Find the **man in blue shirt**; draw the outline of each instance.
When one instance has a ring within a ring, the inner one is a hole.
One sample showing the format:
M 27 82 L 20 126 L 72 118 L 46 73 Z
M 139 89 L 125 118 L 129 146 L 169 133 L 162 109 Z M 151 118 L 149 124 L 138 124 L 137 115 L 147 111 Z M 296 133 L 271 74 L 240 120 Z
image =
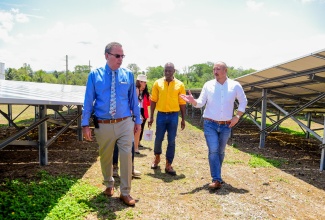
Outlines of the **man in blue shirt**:
M 126 69 L 120 67 L 125 56 L 121 44 L 116 42 L 111 42 L 105 48 L 105 58 L 107 62 L 105 66 L 94 70 L 90 72 L 87 83 L 82 118 L 82 126 L 84 138 L 89 141 L 92 141 L 91 132 L 89 125 L 89 119 L 93 113 L 95 126 L 94 132 L 99 146 L 99 153 L 102 172 L 106 189 L 103 193 L 111 197 L 114 193 L 114 182 L 112 164 L 113 153 L 115 142 L 118 146 L 120 155 L 120 191 L 121 193 L 120 198 L 126 205 L 135 206 L 135 200 L 130 196 L 132 173 L 132 156 L 131 152 L 134 133 L 141 128 L 141 120 L 133 73 Z M 132 121 L 131 113 L 135 118 L 135 122 Z

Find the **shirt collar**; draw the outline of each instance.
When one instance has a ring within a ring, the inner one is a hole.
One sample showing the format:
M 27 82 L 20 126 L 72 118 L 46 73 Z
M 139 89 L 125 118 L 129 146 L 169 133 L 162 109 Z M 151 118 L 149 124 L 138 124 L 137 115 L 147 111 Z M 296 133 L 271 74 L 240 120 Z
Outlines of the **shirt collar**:
M 166 81 L 167 83 L 165 76 L 163 77 L 164 81 Z M 171 82 L 175 81 L 175 77 L 173 77 L 173 80 Z
M 108 65 L 106 62 L 105 69 L 108 74 L 111 74 L 113 71 Z M 118 72 L 119 69 L 116 69 L 115 72 L 115 73 L 119 73 Z
M 223 84 L 219 83 L 216 79 L 215 82 L 217 84 L 222 85 L 226 85 L 228 82 L 228 77 L 226 77 L 226 79 L 224 83 Z

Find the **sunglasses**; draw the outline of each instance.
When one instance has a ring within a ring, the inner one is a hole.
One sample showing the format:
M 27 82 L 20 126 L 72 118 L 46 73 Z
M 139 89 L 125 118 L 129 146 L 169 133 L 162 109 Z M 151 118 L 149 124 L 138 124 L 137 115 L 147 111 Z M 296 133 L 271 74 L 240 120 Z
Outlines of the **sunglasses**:
M 125 56 L 126 55 L 121 55 L 117 54 L 107 53 L 115 57 L 116 58 L 122 58 L 120 57 L 124 58 Z

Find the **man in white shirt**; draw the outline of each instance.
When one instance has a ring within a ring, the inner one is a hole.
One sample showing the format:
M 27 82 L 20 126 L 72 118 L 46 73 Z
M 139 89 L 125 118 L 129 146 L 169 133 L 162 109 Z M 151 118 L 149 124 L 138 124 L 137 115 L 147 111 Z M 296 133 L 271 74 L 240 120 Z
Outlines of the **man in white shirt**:
M 227 65 L 223 62 L 220 61 L 214 64 L 213 71 L 215 77 L 216 78 L 205 83 L 198 99 L 194 99 L 190 91 L 189 90 L 189 95 L 180 95 L 186 102 L 191 103 L 194 107 L 199 108 L 206 105 L 203 115 L 204 121 L 204 133 L 209 152 L 209 159 L 210 171 L 213 183 L 209 184 L 209 188 L 216 189 L 220 189 L 223 182 L 221 175 L 221 169 L 225 154 L 225 148 L 231 133 L 231 129 L 238 121 L 245 111 L 247 103 L 247 99 L 242 87 L 239 83 L 227 77 Z M 239 103 L 236 116 L 233 115 L 235 98 Z

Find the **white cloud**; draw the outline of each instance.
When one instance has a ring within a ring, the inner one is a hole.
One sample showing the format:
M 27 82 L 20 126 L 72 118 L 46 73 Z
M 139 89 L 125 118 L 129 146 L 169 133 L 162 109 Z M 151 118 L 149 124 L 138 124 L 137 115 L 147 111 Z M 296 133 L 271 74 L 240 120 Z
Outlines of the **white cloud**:
M 196 19 L 194 22 L 194 24 L 198 27 L 208 27 L 208 22 L 204 19 Z
M 128 13 L 138 16 L 143 17 L 147 17 L 153 14 L 155 14 L 159 12 L 167 12 L 171 11 L 175 9 L 175 4 L 173 0 L 136 0 L 138 1 L 130 0 L 120 0 L 123 5 L 123 9 Z
M 314 0 L 301 0 L 302 3 L 310 3 L 316 1 Z
M 8 60 L 15 63 L 8 63 L 7 66 L 22 66 L 23 63 L 31 64 L 32 68 L 36 70 L 42 69 L 45 70 L 65 70 L 65 56 L 68 55 L 69 61 L 69 70 L 73 70 L 76 65 L 87 65 L 89 61 L 89 57 L 103 49 L 105 45 L 99 45 L 103 48 L 97 48 L 97 37 L 99 35 L 96 29 L 87 23 L 82 23 L 71 25 L 66 25 L 59 22 L 55 24 L 55 26 L 50 28 L 46 31 L 41 33 L 29 35 L 19 34 L 11 46 L 14 52 L 19 48 L 25 48 L 22 52 L 17 54 L 17 53 L 6 50 L 0 50 L 1 57 L 6 64 Z
M 10 12 L 0 11 L 0 40 L 4 40 L 2 41 L 7 42 L 11 40 L 11 37 L 9 36 L 9 32 L 12 30 L 14 23 L 13 24 L 14 17 Z
M 259 2 L 259 3 L 253 0 L 248 0 L 247 2 L 246 0 L 246 5 L 247 5 L 249 9 L 256 11 L 261 9 L 262 8 L 264 4 L 263 2 Z
M 271 11 L 267 14 L 271 17 L 276 17 L 280 15 L 280 13 L 275 11 Z
M 0 62 L 6 63 L 6 67 L 20 68 L 24 63 L 29 63 L 34 70 L 65 70 L 65 56 L 69 55 L 68 67 L 71 72 L 76 65 L 88 65 L 89 59 L 93 68 L 102 67 L 105 63 L 103 52 L 106 44 L 112 41 L 122 42 L 126 56 L 123 63 L 124 67 L 131 63 L 136 63 L 143 71 L 148 67 L 163 65 L 167 62 L 173 62 L 178 70 L 182 71 L 184 66 L 221 60 L 225 61 L 228 65 L 237 67 L 261 69 L 320 49 L 319 46 L 325 42 L 324 35 L 316 35 L 324 32 L 322 28 L 315 28 L 306 18 L 306 23 L 299 22 L 295 19 L 282 19 L 283 14 L 295 15 L 297 10 L 293 6 L 288 9 L 281 8 L 278 4 L 268 2 L 263 4 L 262 0 L 250 0 L 241 8 L 232 8 L 234 16 L 229 16 L 228 10 L 223 10 L 221 4 L 218 12 L 210 5 L 204 6 L 200 3 L 190 3 L 180 0 L 120 0 L 118 5 L 107 3 L 108 11 L 113 18 L 119 18 L 112 22 L 102 19 L 108 14 L 106 10 L 104 15 L 97 11 L 90 11 L 86 18 L 79 12 L 70 12 L 61 16 L 59 7 L 50 14 L 37 13 L 33 15 L 25 14 L 31 21 L 26 25 L 18 25 L 16 15 L 21 14 L 19 10 L 9 11 L 0 11 Z M 301 7 L 301 0 L 295 0 L 295 6 Z M 134 13 L 141 15 L 152 15 L 149 17 L 135 17 Z M 28 21 L 22 16 L 21 22 Z M 196 11 L 203 11 L 203 13 L 193 13 Z M 308 12 L 302 16 L 309 17 Z M 322 16 L 318 15 L 321 21 Z M 130 11 L 125 13 L 125 9 Z
M 19 13 L 15 15 L 15 20 L 19 23 L 25 23 L 29 22 L 29 19 L 27 15 L 20 13 Z
M 9 42 L 13 40 L 13 39 L 10 35 L 10 33 L 12 30 L 15 24 L 15 22 L 21 23 L 25 23 L 29 21 L 28 16 L 22 13 L 19 13 L 19 9 L 12 9 L 9 11 L 0 11 L 0 40 L 2 40 L 5 42 Z

